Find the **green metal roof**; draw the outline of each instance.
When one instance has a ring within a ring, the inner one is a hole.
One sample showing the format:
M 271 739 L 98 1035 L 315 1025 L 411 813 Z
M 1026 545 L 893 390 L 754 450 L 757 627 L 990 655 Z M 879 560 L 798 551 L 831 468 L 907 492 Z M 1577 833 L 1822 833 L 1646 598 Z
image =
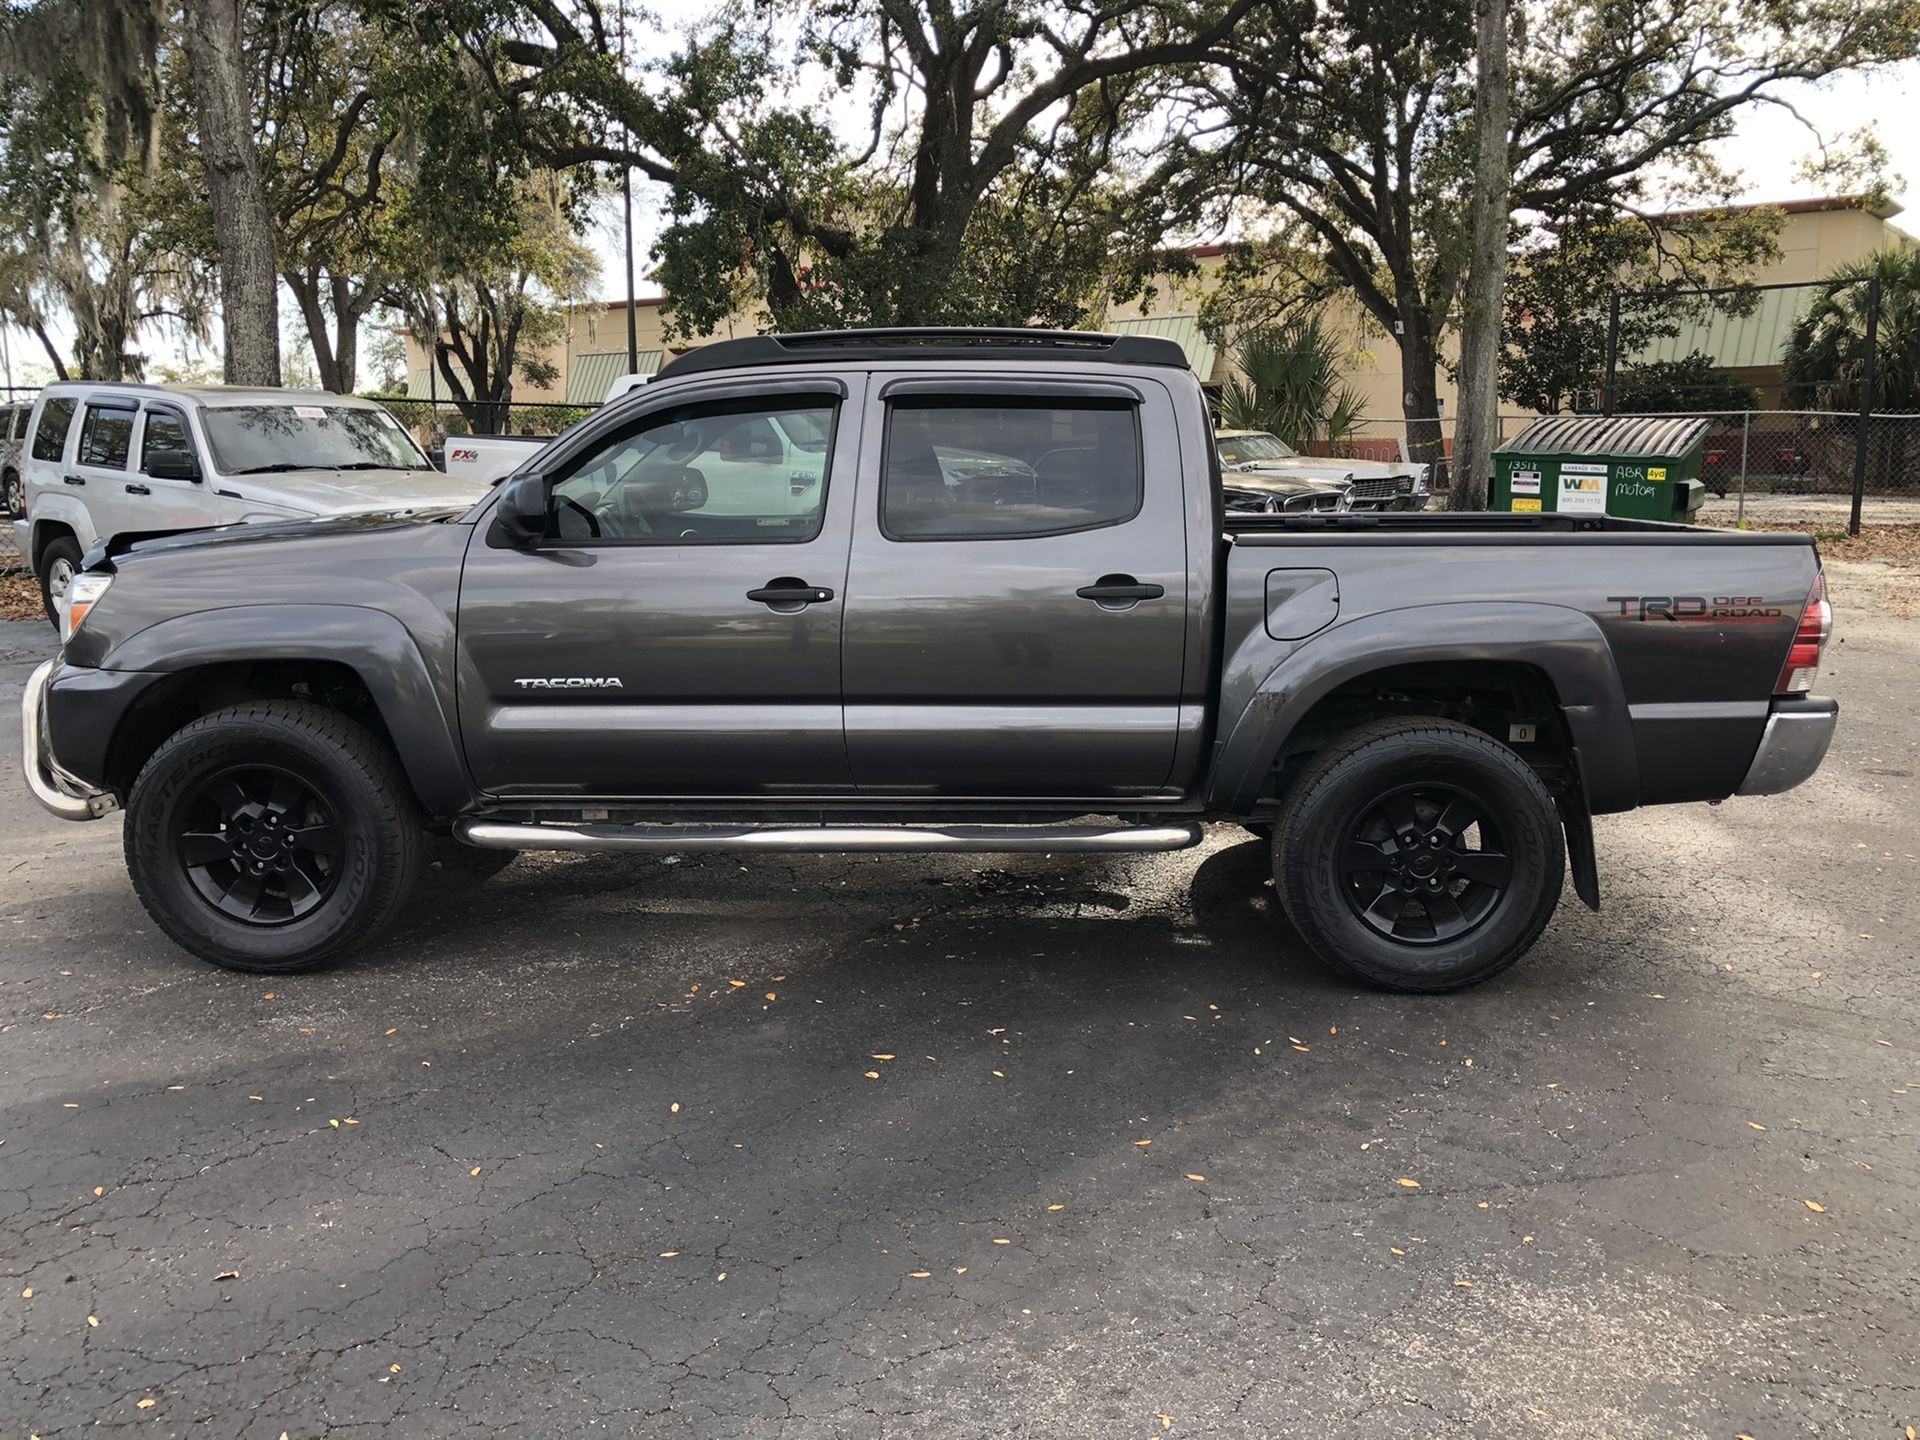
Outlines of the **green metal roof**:
M 434 398 L 430 388 L 430 366 L 423 365 L 413 368 L 410 372 L 406 392 L 407 398 L 411 399 L 426 400 Z
M 1738 316 L 1715 312 L 1700 320 L 1683 323 L 1677 336 L 1659 339 L 1626 360 L 1629 365 L 1680 359 L 1696 351 L 1706 354 L 1721 368 L 1758 368 L 1779 366 L 1786 338 L 1798 312 L 1809 296 L 1798 291 L 1761 291 L 1751 313 Z
M 1676 458 L 1703 444 L 1711 423 L 1708 419 L 1629 415 L 1625 416 L 1551 416 L 1531 421 L 1512 439 L 1498 447 L 1496 454 L 1583 455 L 1618 457 Z
M 613 381 L 630 373 L 653 375 L 659 370 L 665 357 L 662 350 L 638 351 L 636 368 L 630 370 L 626 350 L 617 352 L 580 354 L 574 357 L 568 374 L 565 395 L 565 403 L 597 405 L 605 401 Z
M 1171 340 L 1181 348 L 1195 377 L 1204 384 L 1212 381 L 1218 353 L 1217 347 L 1204 335 L 1196 315 L 1175 315 L 1162 317 L 1142 317 L 1109 321 L 1109 328 L 1113 334 L 1149 336 Z

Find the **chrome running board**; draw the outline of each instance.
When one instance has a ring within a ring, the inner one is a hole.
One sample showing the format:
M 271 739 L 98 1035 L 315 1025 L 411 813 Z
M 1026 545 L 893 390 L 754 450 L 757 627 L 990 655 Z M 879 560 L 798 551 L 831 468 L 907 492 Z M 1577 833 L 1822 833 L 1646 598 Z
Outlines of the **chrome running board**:
M 1200 843 L 1203 831 L 1198 822 L 1154 826 L 1020 825 L 752 827 L 691 824 L 528 824 L 466 819 L 455 823 L 455 837 L 474 847 L 512 850 L 702 852 L 772 851 L 785 852 L 1154 852 L 1184 849 Z

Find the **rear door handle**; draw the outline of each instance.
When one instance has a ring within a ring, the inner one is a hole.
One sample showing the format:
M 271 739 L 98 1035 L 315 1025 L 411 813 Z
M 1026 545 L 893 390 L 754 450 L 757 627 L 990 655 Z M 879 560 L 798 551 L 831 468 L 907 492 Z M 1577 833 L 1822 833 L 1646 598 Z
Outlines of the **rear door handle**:
M 130 483 L 124 487 L 127 494 L 146 496 L 151 494 L 150 488 L 144 484 Z
M 751 601 L 767 604 L 778 610 L 793 611 L 810 604 L 831 601 L 836 593 L 830 588 L 813 586 L 792 577 L 778 577 L 766 586 L 749 591 L 745 597 Z
M 1164 586 L 1154 583 L 1141 583 L 1129 575 L 1107 575 L 1094 584 L 1080 587 L 1075 593 L 1078 597 L 1102 603 L 1161 599 L 1165 593 Z
M 63 483 L 70 486 L 83 486 L 87 483 L 83 477 L 72 475 L 65 475 L 63 478 Z

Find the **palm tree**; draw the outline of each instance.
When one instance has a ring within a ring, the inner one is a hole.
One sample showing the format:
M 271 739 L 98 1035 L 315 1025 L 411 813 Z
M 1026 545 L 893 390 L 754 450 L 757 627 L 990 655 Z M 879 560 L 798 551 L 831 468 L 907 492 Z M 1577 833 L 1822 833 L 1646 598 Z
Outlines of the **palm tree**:
M 1353 433 L 1362 403 L 1358 394 L 1341 383 L 1339 347 L 1316 314 L 1253 333 L 1240 344 L 1239 374 L 1227 380 L 1221 391 L 1220 418 L 1226 428 L 1268 431 L 1301 451 L 1318 441 L 1337 441 Z
M 1881 295 L 1872 404 L 1877 411 L 1920 409 L 1920 249 L 1888 250 L 1839 266 L 1824 279 L 1826 287 L 1792 325 L 1782 353 L 1783 369 L 1793 403 L 1807 407 L 1851 411 L 1860 406 L 1870 281 L 1879 278 Z

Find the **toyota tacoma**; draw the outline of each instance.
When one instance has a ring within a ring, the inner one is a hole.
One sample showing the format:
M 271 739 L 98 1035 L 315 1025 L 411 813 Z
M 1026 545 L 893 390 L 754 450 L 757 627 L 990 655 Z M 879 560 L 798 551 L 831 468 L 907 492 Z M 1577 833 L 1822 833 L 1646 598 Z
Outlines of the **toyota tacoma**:
M 1805 535 L 1704 531 L 1600 516 L 1226 513 L 1206 399 L 1177 346 L 1159 339 L 1052 331 L 921 331 L 751 337 L 698 348 L 536 453 L 462 514 L 259 524 L 94 545 L 69 588 L 63 652 L 34 673 L 22 699 L 27 779 L 43 805 L 77 821 L 121 809 L 132 886 L 160 928 L 190 953 L 232 968 L 279 973 L 317 965 L 360 947 L 403 906 L 431 831 L 486 851 L 1160 851 L 1197 844 L 1208 820 L 1237 822 L 1265 837 L 1285 914 L 1326 962 L 1382 987 L 1440 992 L 1491 977 L 1525 953 L 1549 922 L 1565 884 L 1598 907 L 1591 815 L 1785 790 L 1810 776 L 1828 748 L 1838 706 L 1809 694 L 1830 624 L 1817 552 Z

